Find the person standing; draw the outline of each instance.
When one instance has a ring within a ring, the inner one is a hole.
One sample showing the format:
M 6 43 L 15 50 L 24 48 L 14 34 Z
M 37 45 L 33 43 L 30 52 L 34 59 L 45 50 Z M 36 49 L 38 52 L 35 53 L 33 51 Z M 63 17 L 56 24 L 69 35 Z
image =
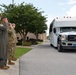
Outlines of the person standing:
M 13 35 L 14 39 L 13 42 L 14 40 L 13 47 L 13 51 L 12 56 L 13 54 L 12 59 L 14 61 L 18 60 L 15 58 L 15 54 L 16 48 L 17 38 L 15 28 L 15 23 L 12 23 L 13 31 Z
M 15 26 L 14 25 L 10 23 L 8 27 L 8 53 L 9 51 L 8 56 L 8 64 L 10 65 L 14 65 L 15 63 L 11 61 L 14 60 L 15 62 L 16 58 L 14 56 L 16 44 L 16 40 L 17 41 L 15 32 L 14 28 Z
M 8 42 L 8 21 L 7 17 L 2 17 L 1 19 L 2 25 L 0 25 L 0 69 L 8 69 L 9 67 L 8 65 L 7 67 L 7 63 L 8 53 L 8 44 L 7 46 Z

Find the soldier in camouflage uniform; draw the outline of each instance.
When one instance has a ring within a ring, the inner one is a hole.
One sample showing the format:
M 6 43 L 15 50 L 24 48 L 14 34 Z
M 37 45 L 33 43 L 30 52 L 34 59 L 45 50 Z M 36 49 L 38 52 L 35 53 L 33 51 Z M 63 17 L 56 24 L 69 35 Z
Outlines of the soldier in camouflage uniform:
M 14 65 L 16 63 L 12 62 L 12 58 L 14 58 L 15 49 L 16 45 L 16 37 L 14 29 L 11 23 L 10 22 L 8 29 L 8 64 L 10 65 Z
M 15 61 L 17 60 L 14 55 L 15 55 L 16 46 L 17 40 L 17 38 L 15 29 L 15 25 L 16 24 L 12 23 L 13 31 L 14 40 L 13 47 L 13 55 L 12 53 L 13 57 L 12 55 L 12 60 Z

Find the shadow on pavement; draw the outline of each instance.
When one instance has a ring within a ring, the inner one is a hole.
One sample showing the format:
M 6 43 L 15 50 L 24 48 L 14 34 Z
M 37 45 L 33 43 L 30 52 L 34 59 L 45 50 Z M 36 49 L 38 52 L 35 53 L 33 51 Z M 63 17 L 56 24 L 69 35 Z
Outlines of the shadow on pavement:
M 66 53 L 76 53 L 76 49 L 67 49 L 62 52 Z

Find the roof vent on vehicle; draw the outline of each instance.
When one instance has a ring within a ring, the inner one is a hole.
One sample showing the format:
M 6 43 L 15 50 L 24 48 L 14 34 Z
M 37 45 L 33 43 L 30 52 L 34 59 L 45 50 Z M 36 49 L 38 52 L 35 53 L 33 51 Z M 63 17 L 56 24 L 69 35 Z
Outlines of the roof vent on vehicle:
M 58 19 L 58 17 L 55 18 Z
M 65 19 L 65 16 L 64 17 Z

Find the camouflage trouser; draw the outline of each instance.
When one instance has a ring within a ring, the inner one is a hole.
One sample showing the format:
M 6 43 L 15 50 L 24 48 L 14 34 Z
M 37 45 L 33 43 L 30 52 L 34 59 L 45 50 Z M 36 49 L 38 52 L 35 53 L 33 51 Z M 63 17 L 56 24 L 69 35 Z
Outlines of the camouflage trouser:
M 8 60 L 10 60 L 14 57 L 16 45 L 15 43 L 11 43 L 13 44 L 9 44 L 8 49 Z

